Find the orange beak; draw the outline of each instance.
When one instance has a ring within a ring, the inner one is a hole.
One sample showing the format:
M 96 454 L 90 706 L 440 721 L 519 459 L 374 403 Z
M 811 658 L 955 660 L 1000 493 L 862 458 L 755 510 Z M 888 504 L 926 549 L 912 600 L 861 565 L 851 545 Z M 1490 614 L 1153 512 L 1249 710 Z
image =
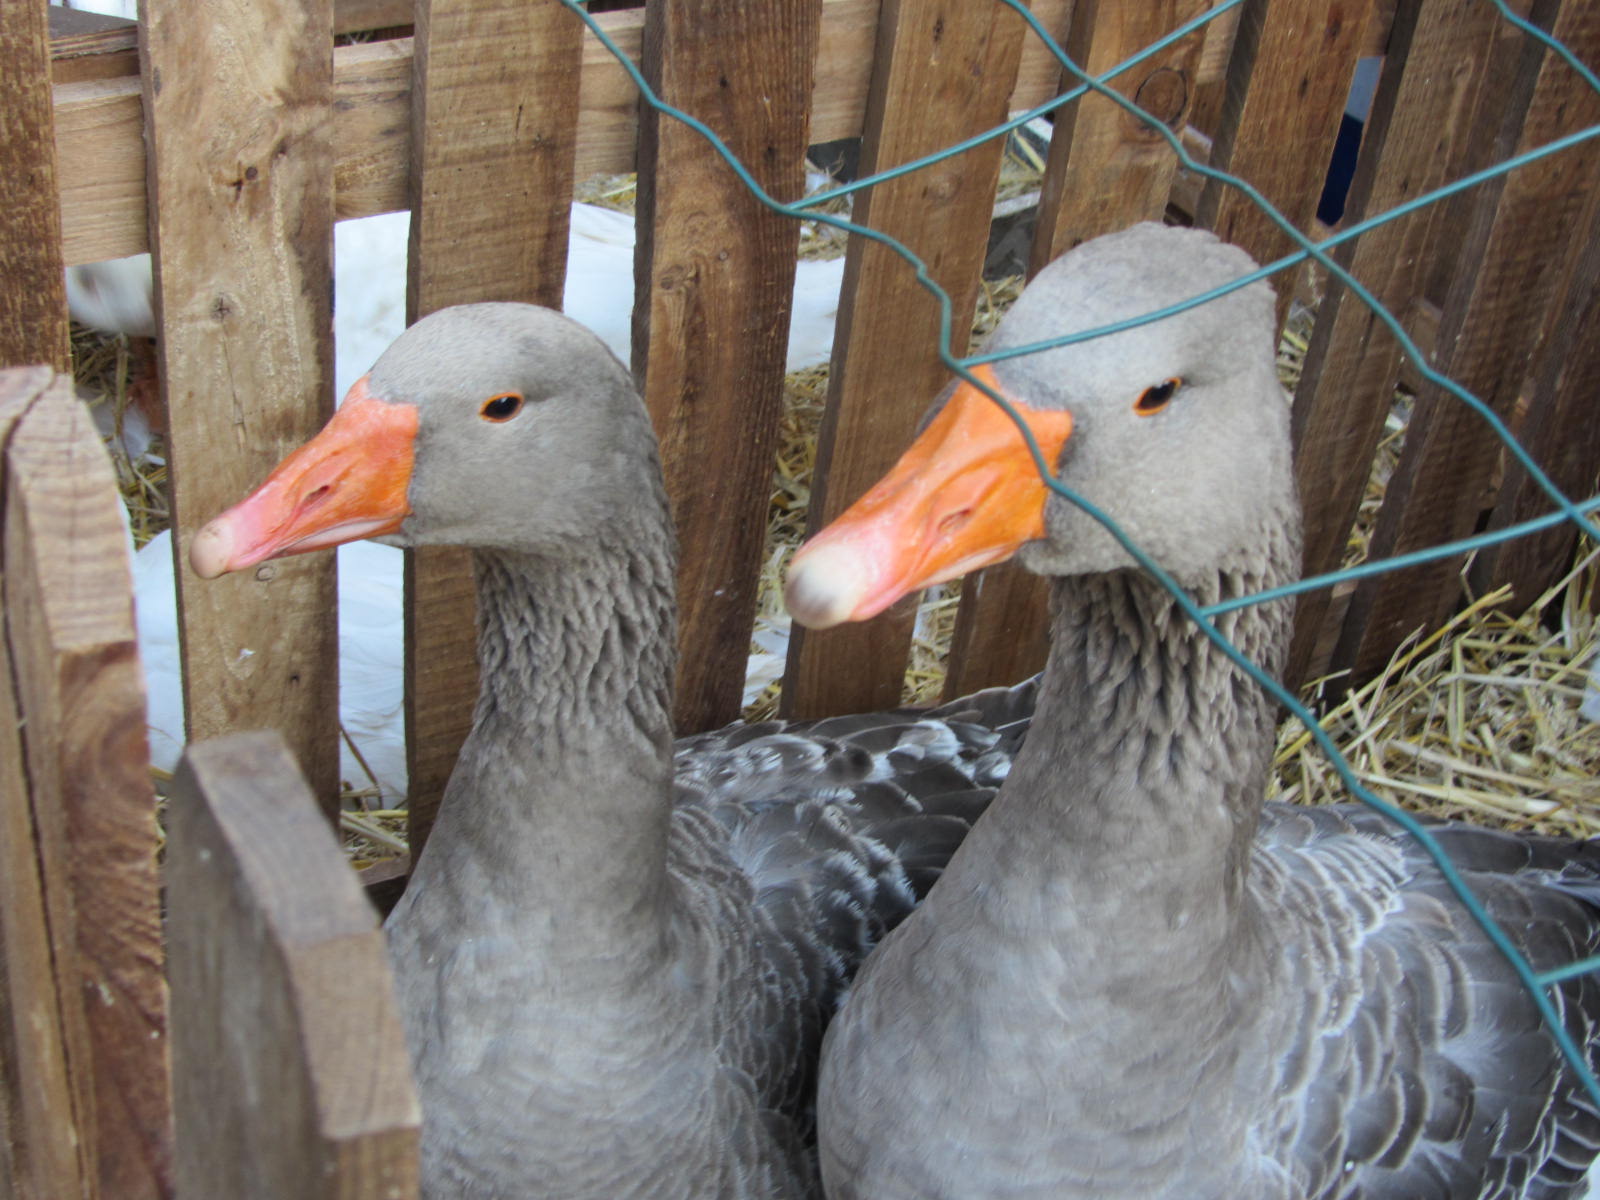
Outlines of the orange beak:
M 397 531 L 410 511 L 407 495 L 411 479 L 419 414 L 414 405 L 383 402 L 369 395 L 365 375 L 354 384 L 341 407 L 317 436 L 285 458 L 250 496 L 212 520 L 196 533 L 189 550 L 190 565 L 202 578 L 212 578 L 267 560 Z
M 1014 422 L 984 393 L 964 382 L 931 424 L 877 485 L 796 553 L 788 572 L 785 595 L 787 609 L 803 625 L 818 629 L 874 617 L 907 593 L 1002 560 L 1044 533 L 1044 512 L 1048 491 Z M 1070 412 L 1027 409 L 1013 400 L 1049 463 L 1056 462 L 1073 426 Z M 1000 390 L 987 364 L 974 370 L 990 387 Z

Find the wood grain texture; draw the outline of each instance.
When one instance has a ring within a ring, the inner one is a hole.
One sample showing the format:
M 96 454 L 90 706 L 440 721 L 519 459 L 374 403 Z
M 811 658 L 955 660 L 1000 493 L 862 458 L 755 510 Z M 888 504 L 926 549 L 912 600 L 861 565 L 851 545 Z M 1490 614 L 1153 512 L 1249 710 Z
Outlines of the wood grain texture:
M 63 85 L 55 90 L 57 141 L 60 164 L 65 260 L 70 264 L 138 253 L 148 248 L 140 86 L 134 79 Z M 342 219 L 398 210 L 407 207 L 411 132 L 411 38 L 336 47 L 335 69 L 338 217 Z M 877 28 L 878 0 L 823 0 L 811 137 L 819 142 L 858 135 L 862 131 Z M 584 36 L 576 176 L 634 170 L 639 98 L 631 80 L 595 37 Z M 1055 94 L 1059 73 L 1055 61 L 1032 36 L 1028 37 L 1010 106 L 1028 108 Z M 643 9 L 597 14 L 631 60 L 639 61 L 643 40 Z M 1064 28 L 1072 0 L 1036 0 L 1033 10 L 1050 29 Z
M 1600 159 L 1600 148 L 1588 143 L 1542 159 L 1473 190 L 1469 220 L 1452 231 L 1460 267 L 1443 307 L 1435 364 L 1503 417 L 1509 417 L 1534 360 L 1536 344 L 1564 264 L 1573 255 L 1572 234 L 1582 218 Z M 1479 418 L 1456 399 L 1431 388 L 1418 395 L 1399 462 L 1387 488 L 1371 540 L 1370 553 L 1379 558 L 1456 538 L 1471 532 L 1492 500 L 1491 483 L 1501 445 Z M 1433 628 L 1457 602 L 1459 561 L 1452 558 L 1365 581 L 1356 590 L 1334 665 L 1350 665 L 1359 679 L 1380 668 L 1400 641 L 1419 626 Z M 1525 44 L 1511 103 L 1491 113 L 1499 129 L 1483 140 L 1494 162 L 1600 120 L 1600 99 L 1555 56 L 1530 43 Z M 1553 18 L 1552 32 L 1584 62 L 1600 54 L 1600 9 L 1576 0 L 1535 10 Z
M 918 418 L 948 380 L 937 354 L 938 308 L 903 261 L 884 247 L 854 237 L 849 246 L 831 368 L 828 406 L 822 425 L 809 513 L 813 531 L 841 512 L 887 469 L 908 442 Z M 886 170 L 1003 121 L 1018 69 L 1024 23 L 1014 14 L 936 0 L 886 0 L 882 14 L 862 158 L 863 172 Z M 986 246 L 1002 144 L 994 141 L 856 196 L 853 220 L 898 237 L 927 263 L 930 274 L 953 298 L 952 347 L 958 355 L 966 346 Z M 881 709 L 899 704 L 915 604 L 913 596 L 872 622 L 821 632 L 794 630 L 783 691 L 784 712 L 797 716 Z
M 1505 103 L 1503 84 L 1511 68 L 1498 14 L 1473 0 L 1405 0 L 1396 14 L 1387 60 L 1364 136 L 1362 152 L 1347 202 L 1346 222 L 1387 211 L 1464 173 L 1472 157 L 1480 154 L 1478 112 Z M 1299 486 L 1305 518 L 1304 569 L 1309 576 L 1329 572 L 1341 565 L 1401 369 L 1399 345 L 1366 307 L 1337 283 L 1330 282 L 1318 315 L 1294 401 L 1293 424 Z M 1379 227 L 1333 253 L 1392 313 L 1405 314 L 1423 294 L 1427 264 L 1456 225 L 1442 208 L 1434 207 Z M 1290 683 L 1323 674 L 1328 660 L 1313 647 L 1331 648 L 1337 638 L 1329 629 L 1331 593 L 1325 590 L 1300 597 L 1295 639 L 1286 676 Z
M 408 311 L 411 322 L 441 307 L 476 301 L 515 301 L 561 306 L 574 167 L 582 23 L 555 0 L 420 0 L 416 16 Z M 470 729 L 477 688 L 475 589 L 469 555 L 458 550 L 409 551 L 406 573 L 406 702 L 409 830 L 413 852 L 420 851 L 462 742 Z
M 5 454 L 4 609 L 17 712 L 23 723 L 23 750 L 66 1059 L 84 1194 L 124 1200 L 171 1196 L 166 987 L 163 980 L 155 808 L 148 770 L 143 684 L 133 626 L 131 580 L 114 476 L 92 421 L 65 381 L 31 403 L 10 432 Z
M 70 370 L 69 328 L 65 298 L 50 76 L 48 35 L 45 6 L 37 0 L 0 0 L 0 149 L 0 281 L 0 368 L 43 363 L 60 370 Z
M 333 175 L 330 0 L 281 0 L 215 8 L 199 23 L 185 4 L 151 2 L 142 53 L 151 158 L 150 189 L 158 306 L 163 332 L 159 347 L 167 410 L 188 735 L 196 739 L 243 728 L 274 728 L 284 733 L 331 817 L 339 783 L 334 557 L 329 552 L 286 559 L 214 581 L 199 581 L 185 565 L 189 540 L 201 525 L 254 488 L 281 458 L 313 435 L 332 412 L 331 277 Z
M 30 801 L 26 754 L 18 706 L 18 684 L 5 630 L 0 625 L 0 1119 L 0 1194 L 20 1200 L 41 1200 L 87 1193 L 92 1165 L 79 1159 L 78 1146 L 86 1146 L 69 1081 L 66 1057 L 67 1013 L 52 965 L 51 933 L 46 919 L 43 884 L 39 872 L 41 850 Z M 53 386 L 59 393 L 71 384 L 44 366 L 0 371 L 0 490 L 5 487 L 4 453 L 15 425 L 37 399 Z M 5 576 L 5 555 L 0 547 L 0 586 Z
M 1247 180 L 1298 229 L 1311 229 L 1356 62 L 1366 44 L 1366 31 L 1375 16 L 1376 0 L 1350 0 L 1333 4 L 1305 4 L 1295 0 L 1249 0 L 1243 5 L 1209 164 Z M 1249 251 L 1260 263 L 1271 261 L 1293 248 L 1291 241 L 1256 204 L 1239 190 L 1212 182 L 1202 191 L 1195 222 Z M 1278 320 L 1282 326 L 1293 287 L 1286 281 L 1279 285 Z
M 1048 157 L 1033 244 L 1030 275 L 1080 242 L 1143 220 L 1160 220 L 1168 204 L 1177 158 L 1157 132 L 1104 97 L 1090 94 L 1058 111 Z M 1012 684 L 1043 668 L 1048 646 L 1047 588 L 1043 579 L 1007 562 L 970 577 L 963 586 L 945 684 L 947 700 L 985 687 Z M 1070 28 L 1058 37 L 1071 59 L 1092 74 L 1100 75 L 1205 9 L 1201 0 L 1171 0 L 1141 6 L 1081 0 L 1073 8 Z M 1178 132 L 1184 128 L 1192 98 L 1204 35 L 1198 32 L 1114 80 L 1112 86 Z M 1060 82 L 1063 90 L 1078 85 L 1078 77 L 1066 73 Z
M 1600 178 L 1589 185 L 1587 213 L 1575 226 L 1571 253 L 1547 314 L 1549 321 L 1531 383 L 1526 390 L 1527 412 L 1513 432 L 1566 496 L 1581 500 L 1600 492 L 1600 422 L 1593 418 L 1594 397 L 1600 393 L 1600 341 L 1592 333 L 1600 324 Z M 1479 551 L 1470 567 L 1469 582 L 1476 595 L 1506 584 L 1512 587 L 1514 608 L 1534 603 L 1567 572 L 1578 535 L 1574 525 L 1568 523 Z M 1553 503 L 1519 464 L 1506 458 L 1506 474 L 1488 528 L 1497 529 L 1553 511 Z
M 138 75 L 137 26 L 130 20 L 52 4 L 48 12 L 52 82 L 56 84 Z
M 173 1061 L 180 1195 L 248 1200 L 414 1200 L 418 1193 L 417 1143 L 420 1120 L 381 931 L 281 738 L 254 732 L 191 745 L 179 768 L 169 813 L 169 938 L 174 1020 Z
M 704 139 L 681 123 L 648 111 L 641 121 L 633 365 L 661 443 L 664 474 L 681 545 L 679 652 L 674 715 L 680 734 L 723 725 L 738 715 L 765 541 L 773 464 L 778 442 L 799 224 L 764 208 Z M 783 202 L 802 196 L 819 11 L 813 0 L 779 0 L 755 6 L 738 0 L 687 0 L 647 7 L 645 75 L 663 99 L 709 124 L 768 193 Z

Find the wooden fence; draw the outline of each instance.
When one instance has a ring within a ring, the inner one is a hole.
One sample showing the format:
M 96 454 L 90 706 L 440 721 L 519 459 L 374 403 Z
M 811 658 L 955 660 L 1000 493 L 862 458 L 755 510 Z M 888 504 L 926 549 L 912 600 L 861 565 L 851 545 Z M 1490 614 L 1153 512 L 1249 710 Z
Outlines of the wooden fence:
M 177 547 L 323 421 L 331 408 L 330 235 L 335 220 L 411 208 L 410 315 L 471 299 L 559 300 L 574 182 L 595 172 L 639 171 L 634 369 L 659 429 L 684 550 L 678 719 L 684 732 L 730 720 L 738 704 L 766 522 L 798 228 L 759 209 L 700 138 L 640 107 L 626 74 L 557 0 L 272 0 L 208 8 L 150 0 L 141 37 L 115 25 L 50 35 L 41 0 L 0 1 L 0 365 L 69 365 L 62 266 L 154 250 Z M 23 1197 L 170 1195 L 173 1173 L 153 837 L 121 543 L 104 474 L 83 496 L 63 482 L 93 458 L 90 431 L 46 371 L 8 377 L 0 420 L 5 449 L 5 640 L 0 653 L 0 784 L 5 790 L 0 1172 Z M 1301 228 L 1309 230 L 1355 61 L 1386 54 L 1345 223 L 1600 120 L 1600 96 L 1479 0 L 1356 0 L 1340 6 L 1252 0 L 1118 77 L 1114 86 L 1161 116 L 1195 153 L 1250 180 Z M 1058 67 L 1013 14 L 987 4 L 908 0 L 654 0 L 598 18 L 668 101 L 708 121 L 776 197 L 798 197 L 807 144 L 861 135 L 863 171 L 882 170 L 975 133 L 1061 89 Z M 1588 142 L 1368 233 L 1336 252 L 1453 375 L 1509 420 L 1570 495 L 1595 490 L 1600 427 L 1584 406 L 1600 382 L 1596 321 L 1600 151 Z M 200 1049 L 173 1053 L 180 1122 L 229 1094 L 227 1077 L 282 1080 L 285 1064 L 222 1063 L 228 986 L 253 957 L 264 999 L 251 1053 L 294 1055 L 285 1097 L 316 1107 L 341 994 L 314 964 L 322 938 L 368 947 L 372 928 L 333 882 L 317 893 L 335 915 L 307 932 L 303 905 L 271 887 L 279 843 L 258 846 L 237 798 L 288 771 L 261 743 L 229 741 L 190 764 L 168 868 L 173 1006 Z M 338 788 L 332 556 L 310 556 L 200 587 L 179 571 L 191 738 L 276 729 L 324 806 Z M 811 517 L 826 521 L 885 468 L 944 379 L 933 351 L 936 310 L 902 264 L 872 245 L 849 247 Z M 1034 266 L 1081 239 L 1174 209 L 1269 260 L 1289 245 L 1244 198 L 1180 172 L 1162 140 L 1108 102 L 1090 97 L 1058 115 L 1040 201 Z M 1279 287 L 1322 297 L 1294 412 L 1312 572 L 1339 565 L 1402 368 L 1392 341 L 1343 290 L 1293 275 Z M 1371 540 L 1375 556 L 1431 544 L 1542 511 L 1542 501 L 1478 419 L 1424 387 Z M 460 554 L 433 553 L 408 563 L 408 716 L 415 845 L 460 744 L 475 687 L 468 578 Z M 994 143 L 857 197 L 854 216 L 917 249 L 955 301 L 955 328 L 966 329 L 976 300 L 1002 149 Z M 1410 630 L 1440 620 L 1459 597 L 1456 560 L 1308 596 L 1303 604 L 1294 671 L 1374 670 Z M 869 626 L 794 636 L 784 702 L 797 715 L 896 703 L 914 614 L 902 604 Z M 967 585 L 950 676 L 954 692 L 1021 677 L 1042 657 L 1040 588 L 1004 567 Z M 1032 11 L 1080 63 L 1101 71 L 1208 7 L 1202 0 L 1033 0 Z M 408 1111 L 403 1066 L 362 1042 L 380 1103 L 318 1145 L 362 1180 L 342 1195 L 404 1195 Z M 1533 599 L 1564 567 L 1574 536 L 1564 528 L 1477 556 L 1471 581 Z M 1533 12 L 1586 63 L 1600 63 L 1600 9 L 1581 0 L 1538 0 Z M 244 924 L 261 953 L 219 949 L 189 906 L 207 903 Z M 303 863 L 321 851 L 295 812 L 305 793 L 283 782 L 285 832 Z M 205 1132 L 247 1157 L 253 1135 L 218 1111 Z M 380 27 L 401 35 L 334 47 L 334 32 Z M 365 984 L 388 995 L 377 951 L 361 949 Z M 181 835 L 213 856 L 210 871 L 177 854 Z

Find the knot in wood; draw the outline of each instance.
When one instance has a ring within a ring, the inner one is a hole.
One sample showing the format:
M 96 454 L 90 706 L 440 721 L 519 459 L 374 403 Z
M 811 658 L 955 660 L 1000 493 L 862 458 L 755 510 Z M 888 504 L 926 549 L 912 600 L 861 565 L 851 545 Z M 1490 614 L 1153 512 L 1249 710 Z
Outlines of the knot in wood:
M 1140 108 L 1174 131 L 1180 128 L 1186 108 L 1189 94 L 1186 77 L 1182 71 L 1169 67 L 1162 67 L 1151 73 L 1140 85 L 1133 99 Z

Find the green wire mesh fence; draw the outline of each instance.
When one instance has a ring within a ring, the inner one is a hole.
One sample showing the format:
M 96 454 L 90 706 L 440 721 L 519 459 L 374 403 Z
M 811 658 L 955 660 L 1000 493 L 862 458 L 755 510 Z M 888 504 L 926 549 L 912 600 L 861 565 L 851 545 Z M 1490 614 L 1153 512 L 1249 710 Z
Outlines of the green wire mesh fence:
M 950 371 L 983 391 L 1016 422 L 1048 487 L 1092 514 L 1235 663 L 1303 723 L 1352 794 L 1408 831 L 1425 849 L 1466 909 L 1509 961 L 1592 1100 L 1600 1106 L 1600 1083 L 1558 1017 L 1547 989 L 1572 976 L 1600 968 L 1600 956 L 1539 974 L 1489 915 L 1425 825 L 1364 787 L 1326 731 L 1298 699 L 1230 643 L 1212 619 L 1237 607 L 1303 593 L 1504 542 L 1568 521 L 1599 544 L 1600 529 L 1589 516 L 1600 507 L 1600 496 L 1576 501 L 1563 492 L 1513 435 L 1499 415 L 1459 383 L 1433 369 L 1397 318 L 1329 252 L 1381 225 L 1600 136 L 1600 124 L 1578 129 L 1352 224 L 1317 243 L 1301 232 L 1248 181 L 1196 160 L 1167 125 L 1109 86 L 1113 79 L 1243 4 L 1244 0 L 1224 0 L 1108 70 L 1093 76 L 1074 62 L 1022 0 L 993 0 L 1016 13 L 1077 85 L 983 133 L 897 167 L 785 204 L 767 193 L 715 132 L 696 118 L 664 101 L 578 0 L 561 0 L 618 60 L 650 107 L 687 125 L 706 139 L 760 203 L 787 217 L 815 221 L 882 244 L 901 257 L 939 305 L 939 358 Z M 1314 260 L 1373 312 L 1423 377 L 1473 409 L 1553 505 L 1554 512 L 1478 535 L 1303 579 L 1298 583 L 1209 606 L 1199 606 L 1107 516 L 1052 476 L 1052 467 L 1011 405 L 971 371 L 982 364 L 1082 341 L 1165 318 L 1309 260 Z M 916 253 L 890 235 L 818 209 L 823 204 L 932 165 L 1009 133 L 1092 92 L 1105 97 L 1160 134 L 1185 169 L 1245 194 L 1299 248 L 1224 286 L 1140 318 L 1004 351 L 957 358 L 952 349 L 952 300 Z M 1590 88 L 1600 94 L 1600 81 L 1567 47 L 1531 21 L 1511 11 L 1504 0 L 1482 0 L 1495 6 L 1503 20 L 1554 52 Z

